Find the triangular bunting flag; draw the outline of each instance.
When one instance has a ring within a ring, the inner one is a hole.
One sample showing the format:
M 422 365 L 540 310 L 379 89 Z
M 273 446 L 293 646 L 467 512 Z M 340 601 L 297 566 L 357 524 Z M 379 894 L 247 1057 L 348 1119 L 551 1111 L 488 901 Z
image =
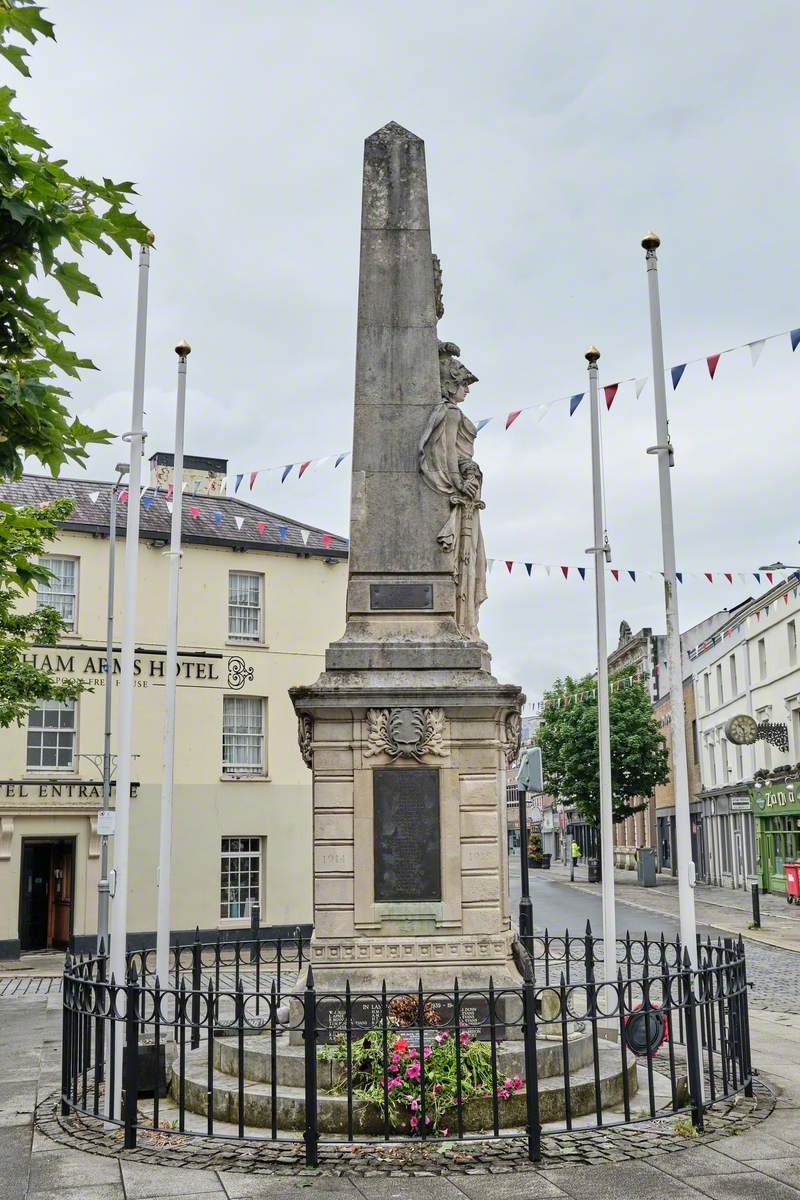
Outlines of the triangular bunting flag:
M 129 493 L 127 489 L 124 489 L 120 494 L 118 499 L 120 503 L 126 503 L 129 497 Z
M 310 465 L 313 460 L 308 460 L 300 464 L 298 474 L 298 478 L 302 478 L 303 475 Z
M 704 572 L 704 576 L 708 581 L 709 583 L 713 583 L 713 575 L 712 573 Z
M 513 560 L 504 560 L 509 574 L 512 573 L 514 562 L 513 564 Z
M 572 416 L 581 402 L 585 394 L 586 393 L 581 393 L 572 396 L 570 399 L 569 415 Z
M 285 541 L 288 533 L 288 526 L 284 525 L 278 525 L 277 529 L 280 541 Z
M 236 494 L 243 480 L 244 476 L 243 474 L 237 474 L 236 476 L 234 490 L 234 494 Z
M 347 457 L 349 452 L 347 452 L 337 455 L 334 465 L 334 469 L 338 468 L 342 461 Z
M 487 574 L 491 574 L 493 568 L 495 564 L 495 559 L 487 559 Z
M 99 491 L 95 491 L 87 494 L 92 504 L 96 504 L 99 497 Z
M 510 427 L 519 416 L 523 410 L 516 410 L 508 413 L 505 424 L 505 428 L 507 431 Z
M 794 352 L 800 342 L 800 329 L 795 329 L 790 331 L 790 338 L 792 350 Z
M 197 479 L 194 484 L 193 491 L 194 495 L 197 495 L 200 485 L 200 479 Z
M 677 572 L 676 570 L 676 578 L 678 582 L 682 584 L 683 580 L 683 573 L 681 572 Z
M 295 464 L 287 464 L 283 469 L 281 477 L 281 483 L 285 482 L 286 479 Z
M 524 565 L 526 569 L 528 576 L 530 577 L 532 573 L 533 564 L 529 562 L 525 562 Z
M 241 531 L 244 522 L 244 518 L 236 516 L 234 519 L 238 530 Z
M 753 575 L 759 585 L 761 581 L 761 576 L 759 572 L 754 572 Z
M 635 570 L 628 570 L 628 573 L 630 577 L 633 582 L 636 582 L 636 574 Z
M 578 567 L 577 570 L 581 578 L 581 579 L 585 581 L 586 575 L 586 567 Z
M 332 535 L 329 533 L 324 533 L 322 536 L 323 547 L 327 549 L 330 548 L 332 541 Z
M 769 583 L 772 584 L 773 580 L 773 572 L 769 571 L 765 572 L 766 577 Z
M 639 398 L 647 382 L 647 377 L 641 377 L 643 378 L 636 379 L 634 383 L 635 390 L 635 394 L 637 399 Z
M 718 353 L 707 357 L 706 359 L 710 377 L 713 381 L 721 354 Z
M 257 522 L 257 529 L 260 535 L 263 535 L 266 527 L 266 523 L 262 520 Z
M 545 565 L 545 567 L 544 568 L 548 577 L 551 575 L 551 569 L 552 569 L 550 565 Z
M 199 508 L 195 506 L 191 506 L 190 513 L 191 517 L 195 519 L 198 518 L 200 512 Z
M 476 432 L 480 432 L 491 420 L 493 418 L 484 418 L 477 422 L 476 428 Z
M 784 602 L 787 606 L 788 605 L 789 595 L 787 591 L 786 593 L 784 593 Z
M 615 569 L 611 568 L 611 573 L 617 583 L 619 580 L 620 573 L 619 569 Z
M 603 388 L 607 410 L 610 410 L 619 387 L 619 383 L 615 383 L 613 384 L 604 386 Z
M 562 565 L 560 568 L 565 579 L 567 580 L 569 571 L 569 566 Z
M 759 360 L 765 344 L 765 339 L 761 339 L 747 344 L 750 350 L 752 366 L 755 367 Z
M 770 607 L 768 604 L 765 608 L 765 615 L 769 615 Z
M 173 505 L 172 501 L 166 501 L 166 506 L 170 514 L 172 514 L 173 510 Z
M 310 531 L 302 528 L 300 529 L 301 535 L 304 545 L 308 546 L 308 542 L 310 537 Z
M 724 572 L 724 576 L 728 581 L 728 582 L 732 584 L 733 582 L 733 575 L 732 573 Z
M 253 491 L 252 490 L 258 474 L 259 472 L 255 471 L 250 473 L 249 482 L 249 490 Z
M 150 510 L 152 507 L 154 496 L 151 494 L 142 496 L 142 502 L 143 506 L 146 510 Z
M 215 510 L 212 515 L 214 522 L 218 527 L 222 525 L 223 519 L 223 515 L 221 511 Z
M 670 368 L 673 390 L 676 390 L 686 368 L 687 363 L 683 363 Z

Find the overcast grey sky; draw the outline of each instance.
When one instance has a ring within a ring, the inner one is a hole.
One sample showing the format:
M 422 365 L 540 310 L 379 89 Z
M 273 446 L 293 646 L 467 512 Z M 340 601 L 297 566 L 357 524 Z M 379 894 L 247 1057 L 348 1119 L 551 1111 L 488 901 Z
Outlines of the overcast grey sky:
M 190 340 L 187 451 L 227 456 L 234 471 L 323 455 L 349 447 L 352 415 L 362 140 L 392 118 L 426 140 L 433 244 L 444 265 L 446 314 L 440 329 L 480 378 L 466 405 L 476 419 L 585 389 L 584 351 L 591 341 L 601 349 L 601 383 L 651 373 L 643 233 L 651 227 L 661 234 L 660 272 L 668 365 L 800 325 L 797 285 L 797 45 L 800 11 L 792 0 L 649 3 L 298 2 L 294 3 L 71 0 L 51 6 L 59 43 L 33 52 L 33 79 L 17 84 L 23 110 L 75 170 L 138 181 L 140 215 L 154 228 L 147 379 L 148 452 L 172 447 L 176 339 Z M 797 413 L 800 360 L 786 338 L 768 344 L 755 370 L 747 350 L 722 358 L 713 385 L 702 365 L 689 366 L 670 405 L 677 464 L 673 473 L 679 565 L 686 570 L 747 571 L 776 558 L 798 563 Z M 538 425 L 527 413 L 507 432 L 494 420 L 477 442 L 487 504 L 484 525 L 488 556 L 582 565 L 592 533 L 586 404 L 570 419 L 560 404 Z M 589 670 L 594 662 L 593 587 L 572 579 L 511 576 L 497 563 L 480 623 L 500 678 L 521 683 L 533 698 L 560 672 Z M 604 421 L 609 530 L 616 566 L 658 571 L 661 559 L 655 460 L 644 453 L 655 439 L 651 385 L 636 400 L 629 384 Z M 91 265 L 105 298 L 85 301 L 67 318 L 101 370 L 76 389 L 80 415 L 121 433 L 129 426 L 136 268 L 120 255 Z M 281 486 L 276 475 L 260 477 L 252 497 L 264 506 L 346 534 L 350 476 L 327 466 Z M 609 585 L 610 644 L 621 620 L 663 628 L 663 595 L 658 578 Z M 680 590 L 682 628 L 750 593 L 750 588 L 697 581 Z M 93 456 L 92 471 L 106 477 L 121 454 L 119 444 Z

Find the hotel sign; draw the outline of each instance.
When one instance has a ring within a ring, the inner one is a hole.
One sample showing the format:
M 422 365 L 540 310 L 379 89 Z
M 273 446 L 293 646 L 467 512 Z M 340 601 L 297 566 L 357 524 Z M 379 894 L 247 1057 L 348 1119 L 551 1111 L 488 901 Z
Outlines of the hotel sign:
M 54 780 L 44 779 L 40 781 L 30 779 L 0 780 L 0 799 L 59 800 L 103 800 L 103 781 L 86 781 L 76 780 L 66 781 L 62 779 Z M 131 798 L 137 795 L 139 783 L 131 783 Z M 110 789 L 115 790 L 116 784 L 112 779 Z
M 235 691 L 254 679 L 254 669 L 240 654 L 230 655 L 216 654 L 202 655 L 179 652 L 177 667 L 178 684 L 216 686 Z M 107 673 L 107 661 L 104 651 L 87 648 L 54 647 L 37 649 L 22 655 L 22 659 L 37 669 L 57 677 L 82 678 L 92 687 L 104 687 Z M 159 651 L 140 651 L 134 658 L 134 679 L 136 687 L 158 686 L 166 681 L 166 655 Z M 111 664 L 111 673 L 117 684 L 121 671 L 121 656 L 114 654 Z

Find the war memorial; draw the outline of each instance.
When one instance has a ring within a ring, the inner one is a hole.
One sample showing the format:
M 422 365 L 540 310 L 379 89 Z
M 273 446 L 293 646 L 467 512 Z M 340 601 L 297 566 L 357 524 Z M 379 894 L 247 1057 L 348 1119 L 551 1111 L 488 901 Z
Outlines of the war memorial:
M 128 1148 L 154 1129 L 160 1138 L 254 1140 L 274 1150 L 301 1143 L 307 1165 L 356 1142 L 507 1140 L 511 1153 L 538 1163 L 549 1133 L 644 1122 L 684 1113 L 695 1129 L 742 1093 L 752 1095 L 744 950 L 741 941 L 700 945 L 695 970 L 680 943 L 625 935 L 617 941 L 618 975 L 603 978 L 604 947 L 597 930 L 540 931 L 522 946 L 509 908 L 505 771 L 518 752 L 522 693 L 492 676 L 489 650 L 479 633 L 480 608 L 486 597 L 486 560 L 481 529 L 484 478 L 475 455 L 477 430 L 464 408 L 477 378 L 446 325 L 442 265 L 432 249 L 424 142 L 392 122 L 367 138 L 364 149 L 348 586 L 345 631 L 327 650 L 325 670 L 313 685 L 292 688 L 301 753 L 313 776 L 314 927 L 310 942 L 249 939 L 172 946 L 169 980 L 155 978 L 153 950 L 130 952 L 125 986 L 109 979 L 104 955 L 66 963 L 60 1116 L 121 1127 Z M 122 1105 L 114 1112 L 107 1048 L 124 1039 Z

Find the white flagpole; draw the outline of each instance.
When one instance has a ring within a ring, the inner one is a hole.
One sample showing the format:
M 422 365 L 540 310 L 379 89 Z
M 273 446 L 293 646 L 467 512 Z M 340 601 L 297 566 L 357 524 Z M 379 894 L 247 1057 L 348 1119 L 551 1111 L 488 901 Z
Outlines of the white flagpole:
M 118 988 L 124 986 L 126 970 L 129 836 L 132 754 L 134 674 L 142 459 L 144 443 L 143 415 L 150 246 L 144 244 L 140 249 L 131 431 L 124 436 L 130 446 L 125 554 L 124 599 L 121 645 L 121 664 L 118 723 L 118 759 L 111 918 L 112 922 L 109 968 Z M 114 1058 L 114 1086 L 109 1091 L 109 1117 L 121 1119 L 121 1101 L 123 1057 L 123 1024 L 119 1021 L 116 1032 Z M 118 1014 L 124 1016 L 124 1001 L 119 993 Z
M 171 925 L 171 867 L 176 695 L 177 691 L 177 658 L 182 512 L 182 496 L 187 358 L 192 348 L 183 340 L 174 348 L 179 360 L 178 370 L 173 478 L 173 503 L 171 521 L 166 659 L 165 666 L 166 674 L 159 854 L 157 883 L 158 895 L 156 957 L 156 971 L 162 988 L 169 985 L 169 952 Z
M 669 435 L 656 250 L 660 244 L 659 236 L 651 232 L 642 241 L 646 256 L 650 314 L 657 442 L 648 452 L 657 455 L 658 459 L 669 680 L 672 746 L 672 773 L 675 801 L 677 867 L 681 940 L 688 953 L 693 969 L 697 969 L 696 922 L 694 893 L 695 871 L 691 848 L 690 810 L 679 620 L 677 593 L 676 560 L 670 470 L 673 465 L 673 450 Z
M 610 560 L 610 547 L 606 539 L 602 492 L 597 363 L 601 353 L 592 345 L 585 355 L 589 365 L 590 417 L 593 497 L 594 545 L 586 552 L 594 556 L 596 608 L 598 736 L 599 759 L 599 789 L 602 911 L 604 952 L 604 978 L 609 983 L 614 983 L 617 974 L 615 892 L 613 849 L 613 820 L 611 772 L 610 730 L 605 581 L 605 563 Z

